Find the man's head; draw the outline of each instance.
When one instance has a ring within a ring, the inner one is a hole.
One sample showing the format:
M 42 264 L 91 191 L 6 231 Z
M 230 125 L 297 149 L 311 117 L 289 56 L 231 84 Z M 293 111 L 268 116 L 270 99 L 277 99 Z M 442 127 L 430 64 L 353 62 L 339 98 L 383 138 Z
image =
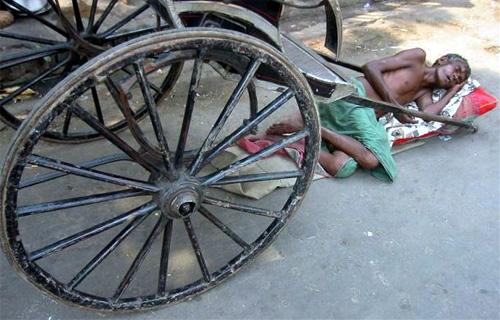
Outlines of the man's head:
M 447 54 L 437 59 L 433 65 L 436 69 L 436 73 L 438 85 L 441 88 L 449 89 L 455 85 L 465 82 L 469 77 L 471 73 L 471 69 L 469 65 L 467 60 L 461 56 L 457 54 Z

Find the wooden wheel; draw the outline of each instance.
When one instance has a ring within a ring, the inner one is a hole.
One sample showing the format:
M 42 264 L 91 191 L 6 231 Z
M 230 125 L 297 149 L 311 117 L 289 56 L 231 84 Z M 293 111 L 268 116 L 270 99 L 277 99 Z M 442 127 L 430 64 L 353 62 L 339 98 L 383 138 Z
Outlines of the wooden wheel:
M 161 5 L 156 1 L 146 1 L 136 7 L 117 4 L 117 0 L 105 1 L 93 0 L 89 3 L 80 1 L 63 2 L 48 0 L 52 12 L 42 15 L 35 15 L 14 0 L 3 0 L 5 4 L 26 16 L 20 17 L 12 27 L 0 30 L 0 39 L 7 51 L 0 53 L 0 92 L 4 91 L 0 98 L 0 120 L 16 129 L 32 109 L 34 99 L 43 95 L 74 70 L 96 55 L 124 41 L 146 34 L 171 28 L 170 19 L 159 9 Z M 100 136 L 72 125 L 72 114 L 68 113 L 65 119 L 44 133 L 44 138 L 64 142 L 80 142 L 96 139 Z M 95 115 L 113 132 L 125 128 L 125 120 L 117 121 L 100 102 L 108 92 L 99 92 L 92 89 L 87 94 L 92 103 L 88 105 L 88 111 Z M 178 65 L 171 69 L 170 74 L 165 74 L 165 84 L 163 88 L 153 87 L 156 96 L 160 95 L 159 89 L 169 90 L 182 66 Z M 146 112 L 145 108 L 135 110 L 136 119 L 144 116 Z M 123 69 L 121 73 L 128 74 L 131 70 Z
M 92 309 L 111 310 L 143 309 L 179 302 L 216 286 L 247 263 L 271 243 L 297 210 L 311 182 L 319 148 L 319 124 L 311 93 L 303 76 L 277 51 L 265 43 L 239 33 L 196 28 L 188 30 L 158 33 L 123 44 L 90 61 L 49 92 L 34 113 L 23 123 L 10 148 L 2 171 L 0 207 L 2 247 L 10 261 L 25 279 L 60 300 Z M 239 139 L 247 135 L 257 124 L 266 125 L 292 111 L 301 113 L 303 126 L 273 142 L 259 152 L 235 158 L 221 159 Z M 105 138 L 94 142 L 76 145 L 48 144 L 40 139 L 68 111 L 79 121 Z M 83 107 L 85 91 L 109 87 L 115 111 L 125 116 L 127 128 L 118 134 L 111 131 Z M 179 63 L 184 65 L 183 71 L 169 95 L 157 102 L 146 78 Z M 289 166 L 263 172 L 251 170 L 274 158 L 267 158 L 293 143 L 303 143 L 304 153 L 297 165 L 284 157 Z M 286 181 L 290 187 L 280 189 L 258 200 L 234 194 L 236 183 L 265 185 L 276 180 Z M 147 105 L 147 119 L 139 122 L 130 114 L 134 103 Z M 247 87 L 255 87 L 260 108 L 254 115 L 249 111 L 253 93 Z M 270 80 L 256 80 L 263 69 L 280 80 L 278 86 Z M 134 73 L 127 78 L 115 78 L 113 74 L 128 66 Z M 222 78 L 216 68 L 231 66 L 231 79 Z

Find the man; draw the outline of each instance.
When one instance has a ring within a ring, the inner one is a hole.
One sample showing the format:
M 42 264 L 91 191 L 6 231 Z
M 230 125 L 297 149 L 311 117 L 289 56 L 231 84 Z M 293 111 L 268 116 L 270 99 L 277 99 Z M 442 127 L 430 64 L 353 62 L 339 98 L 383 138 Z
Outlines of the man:
M 365 64 L 362 68 L 364 76 L 352 80 L 360 96 L 365 96 L 373 100 L 385 101 L 400 106 L 415 100 L 421 111 L 438 115 L 454 95 L 459 91 L 470 75 L 471 71 L 467 61 L 459 55 L 449 54 L 440 58 L 431 66 L 425 65 L 426 54 L 424 50 L 416 48 L 402 51 L 392 56 L 376 60 Z M 319 162 L 330 175 L 337 177 L 346 177 L 353 174 L 358 165 L 363 168 L 371 170 L 372 174 L 380 179 L 393 181 L 396 176 L 397 169 L 391 154 L 389 143 L 384 128 L 378 123 L 377 118 L 382 114 L 376 114 L 373 109 L 356 105 L 342 101 L 338 101 L 328 104 L 322 103 L 318 105 L 321 126 L 322 147 Z M 285 121 L 274 124 L 265 132 L 269 135 L 278 135 L 293 132 L 302 127 L 300 116 L 296 115 Z M 433 104 L 432 97 L 432 91 L 439 88 L 446 89 L 448 93 L 439 101 Z M 401 122 L 406 123 L 415 122 L 412 118 L 405 114 L 395 115 Z

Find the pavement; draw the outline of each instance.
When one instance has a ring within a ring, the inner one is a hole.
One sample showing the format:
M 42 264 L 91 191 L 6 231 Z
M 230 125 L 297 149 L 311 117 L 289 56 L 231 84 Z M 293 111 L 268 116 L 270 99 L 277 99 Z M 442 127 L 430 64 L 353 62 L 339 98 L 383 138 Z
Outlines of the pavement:
M 315 318 L 426 319 L 500 319 L 500 182 L 499 113 L 498 108 L 475 122 L 481 127 L 477 134 L 455 136 L 446 142 L 436 138 L 422 146 L 396 155 L 400 175 L 394 183 L 384 184 L 361 171 L 346 180 L 321 180 L 313 183 L 298 214 L 268 249 L 229 281 L 187 302 L 154 311 L 124 314 L 106 314 L 84 311 L 54 301 L 17 276 L 4 257 L 0 255 L 0 318 L 5 319 L 305 319 Z M 430 61 L 449 51 L 461 53 L 469 59 L 475 78 L 495 96 L 500 97 L 500 54 L 499 3 L 491 1 L 409 1 L 376 3 L 372 11 L 366 12 L 357 7 L 344 9 L 344 60 L 359 63 L 404 49 L 418 46 L 426 49 Z M 326 26 L 312 15 L 291 12 L 286 18 L 287 28 L 297 37 L 314 46 Z M 0 159 L 4 155 L 14 131 L 0 128 Z

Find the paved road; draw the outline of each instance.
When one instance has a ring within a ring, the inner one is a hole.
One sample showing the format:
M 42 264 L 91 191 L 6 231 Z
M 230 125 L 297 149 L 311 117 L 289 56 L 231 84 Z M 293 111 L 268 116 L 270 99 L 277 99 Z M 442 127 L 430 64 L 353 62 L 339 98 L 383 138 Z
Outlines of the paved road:
M 361 172 L 346 180 L 322 180 L 313 184 L 298 215 L 267 251 L 230 281 L 188 302 L 156 311 L 124 315 L 105 315 L 86 312 L 52 301 L 15 275 L 3 256 L 0 260 L 0 312 L 2 319 L 83 319 L 106 318 L 143 319 L 174 318 L 196 319 L 205 318 L 270 318 L 284 319 L 298 318 L 499 318 L 500 247 L 499 220 L 500 183 L 499 112 L 496 110 L 477 121 L 481 129 L 477 134 L 457 137 L 445 142 L 437 139 L 397 156 L 400 173 L 398 180 L 391 184 L 384 184 Z M 496 96 L 500 96 L 499 77 L 499 53 L 498 4 L 488 1 L 443 1 L 437 2 L 409 2 L 395 6 L 390 3 L 380 4 L 378 10 L 368 13 L 350 9 L 346 11 L 346 57 L 357 62 L 396 51 L 401 48 L 420 46 L 427 50 L 431 59 L 452 49 L 469 57 L 476 78 Z M 313 23 L 295 31 L 298 37 L 308 40 L 325 28 L 322 24 Z M 13 132 L 5 129 L 1 134 L 0 154 L 4 154 Z

